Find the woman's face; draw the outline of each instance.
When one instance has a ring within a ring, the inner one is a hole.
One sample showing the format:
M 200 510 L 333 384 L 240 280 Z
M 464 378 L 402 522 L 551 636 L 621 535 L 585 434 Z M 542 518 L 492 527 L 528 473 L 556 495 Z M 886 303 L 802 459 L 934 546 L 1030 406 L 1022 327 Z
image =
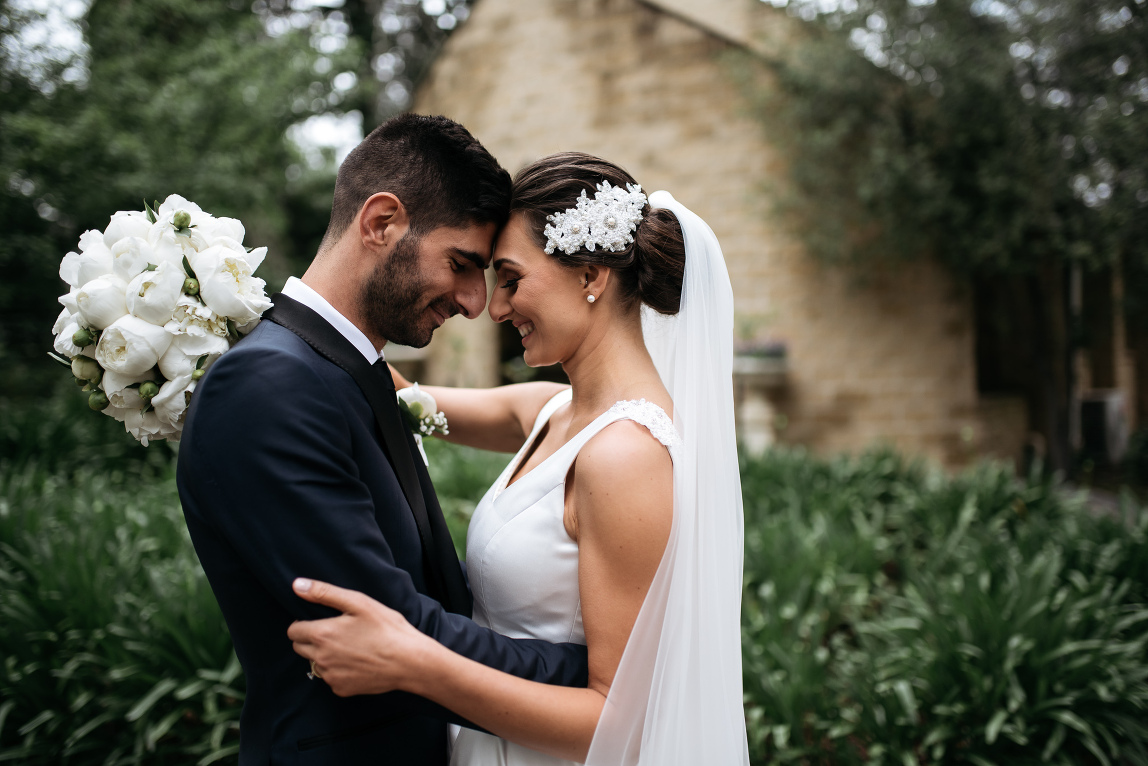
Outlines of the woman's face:
M 544 366 L 568 361 L 585 337 L 591 305 L 586 300 L 579 273 L 560 264 L 535 243 L 522 216 L 513 213 L 499 236 L 493 257 L 496 281 L 488 311 L 495 322 L 512 322 L 522 338 L 525 362 L 530 366 Z

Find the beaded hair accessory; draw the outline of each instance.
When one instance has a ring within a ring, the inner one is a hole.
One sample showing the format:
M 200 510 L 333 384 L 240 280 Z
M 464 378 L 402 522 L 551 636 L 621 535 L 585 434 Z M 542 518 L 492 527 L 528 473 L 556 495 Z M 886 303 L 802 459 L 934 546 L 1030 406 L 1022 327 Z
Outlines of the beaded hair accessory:
M 547 240 L 545 252 L 551 255 L 557 248 L 570 256 L 583 247 L 593 252 L 598 247 L 614 252 L 620 251 L 634 241 L 633 233 L 642 219 L 642 210 L 647 203 L 647 197 L 636 184 L 627 184 L 626 188 L 612 187 L 607 180 L 598 185 L 593 201 L 583 189 L 574 207 L 547 217 L 549 222 L 543 230 Z

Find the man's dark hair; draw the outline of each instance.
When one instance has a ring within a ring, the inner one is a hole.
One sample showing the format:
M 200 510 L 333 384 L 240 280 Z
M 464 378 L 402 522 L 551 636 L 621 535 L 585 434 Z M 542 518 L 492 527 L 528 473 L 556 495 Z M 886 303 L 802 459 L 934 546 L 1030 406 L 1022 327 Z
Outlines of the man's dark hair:
M 390 192 L 398 197 L 409 213 L 412 235 L 419 236 L 438 227 L 493 223 L 501 227 L 508 217 L 511 177 L 484 147 L 461 125 L 445 117 L 404 114 L 386 121 L 370 133 L 344 160 L 337 175 L 330 221 L 319 250 L 323 250 L 334 244 L 349 227 L 368 198 L 379 192 Z

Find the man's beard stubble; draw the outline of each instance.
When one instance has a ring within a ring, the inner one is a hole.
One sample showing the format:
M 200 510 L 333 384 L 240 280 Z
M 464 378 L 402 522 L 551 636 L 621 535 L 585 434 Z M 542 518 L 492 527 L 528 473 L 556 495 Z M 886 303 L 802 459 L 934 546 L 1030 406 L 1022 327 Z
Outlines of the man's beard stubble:
M 423 348 L 430 342 L 435 325 L 427 310 L 433 307 L 440 310 L 448 317 L 457 312 L 453 303 L 444 297 L 424 303 L 427 283 L 419 268 L 420 240 L 409 231 L 398 242 L 386 263 L 378 264 L 361 290 L 362 316 L 375 333 L 395 343 L 416 348 Z

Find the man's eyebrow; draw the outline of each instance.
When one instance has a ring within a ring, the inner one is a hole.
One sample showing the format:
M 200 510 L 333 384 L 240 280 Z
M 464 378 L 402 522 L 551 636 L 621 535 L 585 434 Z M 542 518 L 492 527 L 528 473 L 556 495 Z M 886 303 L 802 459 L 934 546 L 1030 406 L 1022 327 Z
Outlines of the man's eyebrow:
M 496 270 L 502 268 L 507 265 L 511 266 L 520 267 L 518 263 L 511 259 L 507 258 L 500 258 L 494 261 L 493 265 Z
M 472 262 L 478 269 L 483 270 L 488 269 L 488 264 L 483 256 L 476 252 L 462 249 L 455 247 L 451 249 L 455 254 Z

